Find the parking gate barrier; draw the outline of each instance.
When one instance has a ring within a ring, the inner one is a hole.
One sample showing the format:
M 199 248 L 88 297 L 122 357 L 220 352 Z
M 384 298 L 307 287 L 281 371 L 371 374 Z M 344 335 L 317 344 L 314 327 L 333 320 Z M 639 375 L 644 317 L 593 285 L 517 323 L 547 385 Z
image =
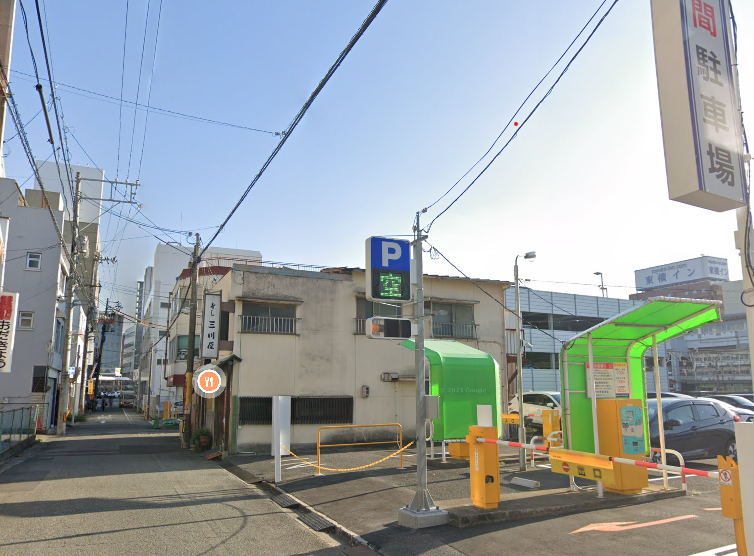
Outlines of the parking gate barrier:
M 673 472 L 718 479 L 719 475 L 719 471 L 706 471 L 684 467 L 666 465 L 638 460 L 609 456 L 610 461 L 623 464 L 631 465 L 653 469 L 669 471 Z
M 497 508 L 500 500 L 500 492 L 499 451 L 497 443 L 498 427 L 488 427 L 470 426 L 466 442 L 471 448 L 475 438 L 481 444 L 475 444 L 470 451 L 470 482 L 472 503 L 476 506 L 487 509 Z

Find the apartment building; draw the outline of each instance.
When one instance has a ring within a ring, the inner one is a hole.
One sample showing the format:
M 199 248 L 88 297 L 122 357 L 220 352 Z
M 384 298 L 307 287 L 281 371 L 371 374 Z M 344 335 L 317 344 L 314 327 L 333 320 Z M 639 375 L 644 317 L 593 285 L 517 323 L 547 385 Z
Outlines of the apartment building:
M 229 383 L 224 395 L 208 401 L 195 395 L 191 403 L 194 424 L 213 428 L 215 446 L 230 451 L 258 448 L 270 444 L 271 395 L 292 395 L 292 424 L 291 441 L 294 446 L 315 443 L 316 430 L 321 424 L 342 423 L 364 424 L 397 422 L 403 425 L 405 438 L 412 436 L 415 425 L 414 353 L 395 341 L 370 339 L 365 334 L 365 319 L 374 316 L 412 316 L 413 305 L 399 307 L 366 301 L 364 269 L 234 264 L 213 285 L 218 273 L 203 288 L 223 296 L 219 324 L 220 355 L 213 362 L 225 371 Z M 429 338 L 455 340 L 490 354 L 497 362 L 506 359 L 504 303 L 508 281 L 476 280 L 483 292 L 465 278 L 427 275 L 424 279 L 425 311 L 431 315 L 425 329 Z M 170 332 L 176 347 L 168 358 L 180 358 L 181 350 L 177 343 L 185 332 L 176 326 Z M 179 361 L 171 367 L 173 383 L 186 367 Z M 507 383 L 506 377 L 500 377 L 501 384 Z

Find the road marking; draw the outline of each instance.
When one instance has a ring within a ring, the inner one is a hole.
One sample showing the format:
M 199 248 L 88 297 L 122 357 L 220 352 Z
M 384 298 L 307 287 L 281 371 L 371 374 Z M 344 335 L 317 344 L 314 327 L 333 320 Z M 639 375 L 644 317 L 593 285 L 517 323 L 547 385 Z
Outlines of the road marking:
M 581 528 L 570 533 L 571 534 L 592 531 L 613 532 L 637 529 L 657 525 L 669 523 L 699 517 L 693 514 L 644 523 L 628 522 L 613 522 L 592 524 Z
M 709 550 L 704 552 L 697 553 L 690 556 L 737 556 L 737 545 L 733 544 L 734 545 L 730 545 Z
M 123 412 L 127 419 L 130 424 L 133 424 L 133 422 L 129 415 L 128 414 L 124 408 L 123 411 Z
M 703 508 L 704 511 L 720 511 L 723 509 L 720 507 L 716 507 L 718 508 Z

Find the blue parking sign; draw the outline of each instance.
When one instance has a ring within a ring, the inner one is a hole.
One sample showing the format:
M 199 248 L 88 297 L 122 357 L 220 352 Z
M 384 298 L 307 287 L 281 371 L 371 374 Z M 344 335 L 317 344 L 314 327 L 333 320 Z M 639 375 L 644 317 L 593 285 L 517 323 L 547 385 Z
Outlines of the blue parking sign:
M 368 299 L 372 301 L 388 300 L 405 302 L 411 300 L 410 267 L 410 241 L 379 237 L 371 237 L 366 240 L 366 294 Z

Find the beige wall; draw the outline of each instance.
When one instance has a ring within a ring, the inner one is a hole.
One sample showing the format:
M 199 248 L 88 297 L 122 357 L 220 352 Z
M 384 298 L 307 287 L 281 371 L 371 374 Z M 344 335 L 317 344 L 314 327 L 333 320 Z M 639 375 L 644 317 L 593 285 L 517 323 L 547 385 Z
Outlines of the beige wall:
M 353 275 L 272 271 L 268 269 L 245 271 L 238 269 L 225 276 L 214 289 L 222 289 L 224 302 L 236 298 L 236 314 L 231 316 L 230 338 L 234 340 L 234 352 L 242 360 L 234 365 L 233 396 L 270 396 L 277 395 L 310 396 L 345 395 L 354 397 L 354 424 L 367 424 L 400 422 L 404 427 L 404 438 L 412 438 L 415 422 L 415 384 L 412 380 L 396 382 L 381 382 L 381 373 L 388 372 L 414 376 L 414 352 L 400 346 L 398 341 L 369 339 L 366 335 L 354 335 L 357 297 L 364 295 L 364 271 L 354 271 Z M 502 307 L 466 280 L 426 277 L 424 295 L 474 303 L 474 317 L 480 339 L 463 342 L 491 354 L 500 364 L 505 327 Z M 300 324 L 299 335 L 248 334 L 240 332 L 243 299 L 296 304 Z M 270 443 L 271 427 L 243 425 L 236 433 L 239 450 L 254 445 Z M 317 425 L 292 426 L 291 444 L 296 445 L 315 443 Z M 481 285 L 502 303 L 505 283 L 488 282 Z M 357 434 L 328 432 L 326 438 L 372 437 L 381 431 L 362 431 Z M 369 398 L 361 398 L 361 385 L 370 386 Z M 428 320 L 427 331 L 432 331 Z

